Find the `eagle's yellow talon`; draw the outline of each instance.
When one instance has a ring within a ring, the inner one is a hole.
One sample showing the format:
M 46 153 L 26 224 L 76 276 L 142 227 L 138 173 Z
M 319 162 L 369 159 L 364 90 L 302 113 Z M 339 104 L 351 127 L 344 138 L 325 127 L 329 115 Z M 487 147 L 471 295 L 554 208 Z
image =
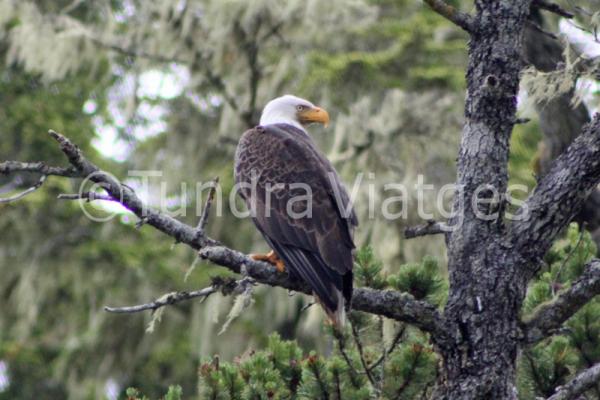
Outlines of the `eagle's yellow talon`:
M 279 258 L 273 250 L 266 254 L 251 254 L 249 257 L 257 261 L 264 261 L 274 265 L 279 272 L 284 272 L 285 270 L 284 262 Z

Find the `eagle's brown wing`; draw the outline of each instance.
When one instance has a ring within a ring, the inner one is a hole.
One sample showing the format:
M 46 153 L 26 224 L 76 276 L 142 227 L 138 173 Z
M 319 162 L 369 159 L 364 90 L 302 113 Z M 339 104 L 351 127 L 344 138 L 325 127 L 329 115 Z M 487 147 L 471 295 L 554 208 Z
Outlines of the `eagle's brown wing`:
M 334 169 L 326 158 L 319 152 L 311 138 L 303 131 L 287 124 L 274 124 L 249 130 L 241 137 L 236 154 L 235 169 L 236 182 L 246 184 L 239 192 L 252 212 L 254 222 L 269 244 L 284 261 L 288 270 L 308 283 L 331 316 L 344 304 L 343 299 L 350 300 L 352 292 L 352 250 L 354 246 L 352 236 L 353 227 L 357 225 L 356 217 L 351 207 L 347 193 Z

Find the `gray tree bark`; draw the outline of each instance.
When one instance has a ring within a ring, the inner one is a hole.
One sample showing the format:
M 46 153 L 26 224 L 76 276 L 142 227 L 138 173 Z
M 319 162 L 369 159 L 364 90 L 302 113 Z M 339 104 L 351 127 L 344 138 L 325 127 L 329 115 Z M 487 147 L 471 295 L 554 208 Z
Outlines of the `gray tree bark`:
M 541 175 L 545 174 L 549 169 L 553 160 L 557 158 L 573 141 L 580 133 L 584 125 L 590 121 L 590 112 L 584 103 L 572 106 L 573 91 L 548 101 L 536 104 L 536 111 L 539 117 L 540 128 L 544 137 L 539 149 L 539 171 L 535 171 Z M 524 57 L 526 62 L 532 65 L 539 71 L 548 72 L 556 70 L 564 60 L 563 54 L 564 48 L 560 41 L 528 25 L 525 30 L 524 43 Z M 600 189 L 592 192 L 575 219 L 578 223 L 585 223 L 586 227 L 591 233 L 596 243 L 600 245 Z M 544 20 L 540 10 L 534 9 L 529 19 L 539 26 L 544 26 Z
M 503 219 L 510 137 L 514 124 L 520 72 L 524 65 L 522 59 L 525 28 L 530 12 L 531 1 L 510 1 L 494 2 L 481 0 L 475 2 L 476 13 L 469 25 L 470 40 L 464 127 L 458 161 L 457 183 L 459 188 L 454 203 L 455 217 L 448 222 L 455 229 L 446 236 L 450 285 L 448 301 L 443 315 L 451 340 L 444 342 L 434 339 L 443 358 L 442 378 L 433 397 L 437 399 L 516 399 L 516 360 L 525 335 L 518 315 L 529 283 L 554 238 L 581 208 L 584 199 L 600 179 L 600 119 L 596 118 L 566 152 L 554 162 L 548 161 L 547 174 L 540 181 L 537 189 L 517 215 L 528 215 L 523 221 L 512 223 Z M 586 295 L 565 297 L 565 314 L 554 318 L 559 325 L 578 308 L 578 301 L 598 292 L 598 288 L 587 289 Z M 585 121 L 566 118 L 565 124 L 543 126 L 546 130 L 567 128 L 580 134 Z M 548 122 L 547 111 L 557 115 L 556 109 L 540 109 Z M 566 146 L 555 145 L 558 156 L 572 140 L 568 140 Z M 563 139 L 565 135 L 561 132 L 551 137 Z M 552 107 L 563 107 L 564 103 L 558 102 Z

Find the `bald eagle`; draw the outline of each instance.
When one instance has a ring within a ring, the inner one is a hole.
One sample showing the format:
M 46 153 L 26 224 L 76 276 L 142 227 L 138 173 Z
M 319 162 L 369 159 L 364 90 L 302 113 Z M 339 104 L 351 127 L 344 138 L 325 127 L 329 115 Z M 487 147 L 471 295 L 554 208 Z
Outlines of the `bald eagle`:
M 263 110 L 259 125 L 245 132 L 239 142 L 235 157 L 235 180 L 239 187 L 239 193 L 251 211 L 253 222 L 273 250 L 265 255 L 251 255 L 255 259 L 271 262 L 282 272 L 284 267 L 292 277 L 306 282 L 334 325 L 339 326 L 344 324 L 345 310 L 351 300 L 353 283 L 353 231 L 358 222 L 346 190 L 333 166 L 319 150 L 305 128 L 312 123 L 328 124 L 329 116 L 326 111 L 306 100 L 290 95 L 285 95 L 269 102 Z

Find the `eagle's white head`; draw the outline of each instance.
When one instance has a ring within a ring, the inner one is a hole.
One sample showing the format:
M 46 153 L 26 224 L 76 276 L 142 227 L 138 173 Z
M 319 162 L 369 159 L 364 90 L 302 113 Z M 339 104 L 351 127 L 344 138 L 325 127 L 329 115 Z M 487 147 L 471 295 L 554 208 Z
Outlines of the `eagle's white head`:
M 260 125 L 266 125 L 282 123 L 292 125 L 300 129 L 304 129 L 304 126 L 315 122 L 324 124 L 326 127 L 329 122 L 329 116 L 326 110 L 316 106 L 307 100 L 289 94 L 273 99 L 267 104 L 263 110 L 260 121 Z

